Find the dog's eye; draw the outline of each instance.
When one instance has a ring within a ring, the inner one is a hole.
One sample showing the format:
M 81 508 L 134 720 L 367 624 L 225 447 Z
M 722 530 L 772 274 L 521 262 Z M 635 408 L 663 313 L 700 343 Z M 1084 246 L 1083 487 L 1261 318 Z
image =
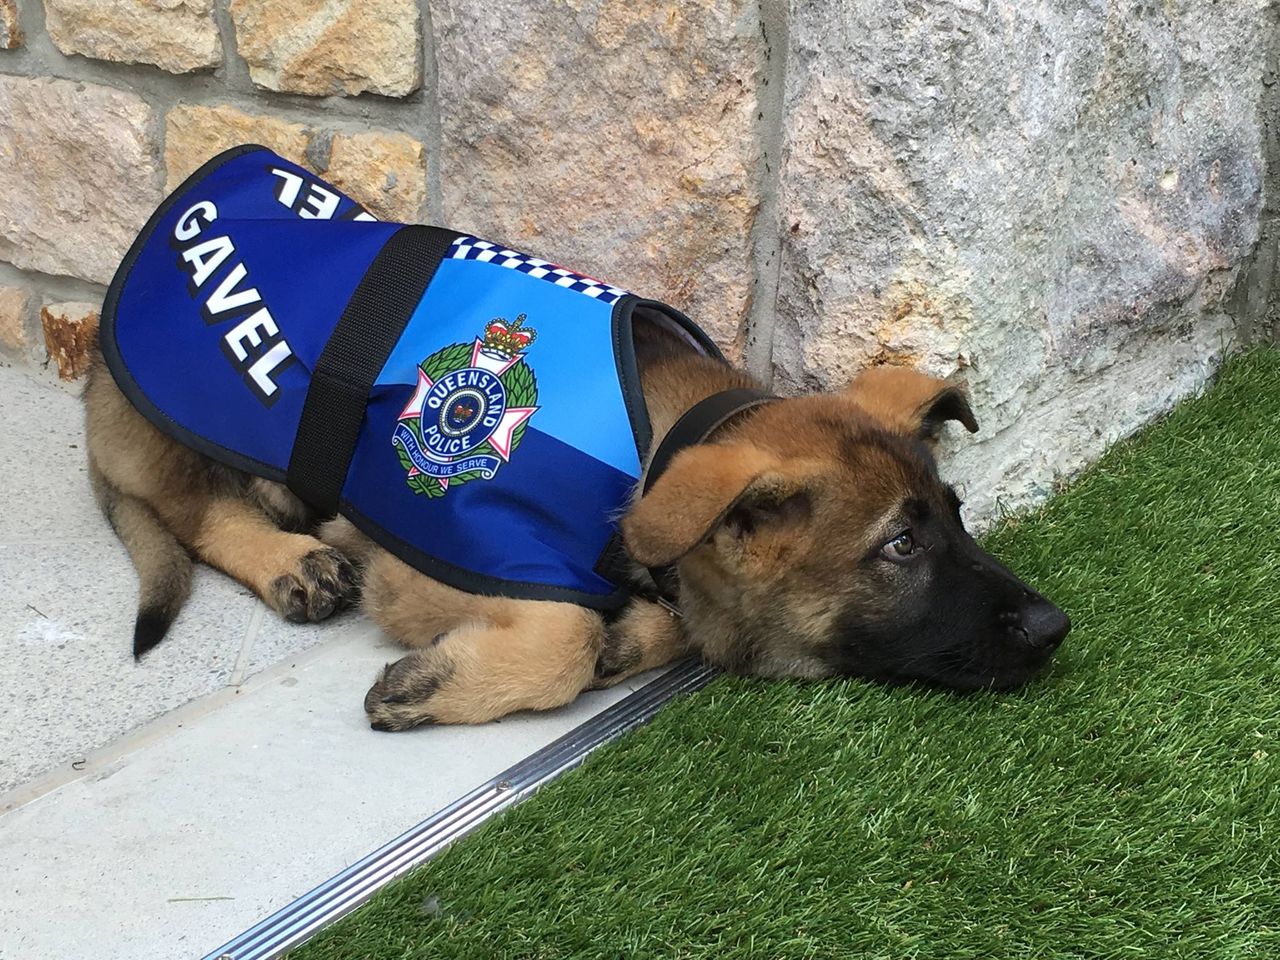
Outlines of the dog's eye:
M 882 557 L 892 561 L 898 561 L 908 558 L 916 552 L 917 546 L 909 529 L 899 534 L 894 538 L 883 545 L 880 551 Z

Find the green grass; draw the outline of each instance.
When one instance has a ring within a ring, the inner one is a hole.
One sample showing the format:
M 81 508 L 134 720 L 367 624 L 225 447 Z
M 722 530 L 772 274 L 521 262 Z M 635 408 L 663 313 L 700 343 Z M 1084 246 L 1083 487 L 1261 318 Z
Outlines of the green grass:
M 1280 360 L 1280 352 L 1258 350 L 1231 363 L 1210 395 L 1187 403 L 1136 440 L 1122 444 L 1042 512 L 992 532 L 987 545 L 1071 613 L 1075 626 L 1050 674 L 1018 694 L 960 697 L 847 682 L 787 683 L 724 679 L 666 709 L 652 725 L 595 754 L 587 763 L 398 883 L 293 955 L 294 960 L 341 958 L 669 957 L 696 958 L 1131 958 L 1280 957 Z

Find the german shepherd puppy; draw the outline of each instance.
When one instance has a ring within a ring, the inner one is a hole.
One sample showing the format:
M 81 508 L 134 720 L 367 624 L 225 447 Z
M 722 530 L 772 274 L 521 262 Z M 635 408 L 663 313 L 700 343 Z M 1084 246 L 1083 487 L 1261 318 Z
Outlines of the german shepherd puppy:
M 1067 616 L 977 545 L 963 527 L 957 494 L 939 478 L 931 448 L 945 420 L 978 429 L 961 389 L 904 368 L 872 368 L 836 394 L 785 399 L 751 409 L 701 443 L 680 451 L 647 493 L 636 497 L 620 522 L 637 594 L 612 618 L 570 603 L 472 595 L 433 580 L 378 547 L 343 519 L 315 518 L 285 487 L 224 467 L 157 431 L 124 397 L 98 356 L 85 394 L 90 471 L 97 500 L 130 553 L 142 585 L 134 648 L 139 655 L 162 638 L 189 593 L 193 556 L 233 576 L 289 621 L 319 621 L 359 596 L 376 624 L 413 652 L 387 667 L 363 700 L 373 728 L 396 731 L 427 723 L 480 723 L 517 710 L 556 708 L 588 688 L 606 686 L 691 653 L 738 675 L 816 678 L 849 675 L 885 682 L 923 681 L 964 691 L 1013 688 L 1032 678 L 1071 629 Z M 756 386 L 747 375 L 693 351 L 662 328 L 637 320 L 636 342 L 643 394 L 658 439 L 693 405 L 718 391 Z M 654 585 L 646 568 L 673 563 L 678 580 L 678 615 L 652 599 Z

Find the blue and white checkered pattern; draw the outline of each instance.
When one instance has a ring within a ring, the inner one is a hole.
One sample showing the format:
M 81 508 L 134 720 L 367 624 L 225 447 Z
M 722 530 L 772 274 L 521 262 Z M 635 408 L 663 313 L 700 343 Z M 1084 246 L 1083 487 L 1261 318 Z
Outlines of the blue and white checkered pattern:
M 463 236 L 454 240 L 450 254 L 450 259 L 467 259 L 494 263 L 500 266 L 521 271 L 531 276 L 586 295 L 607 304 L 612 304 L 622 297 L 628 295 L 628 291 L 612 286 L 553 264 L 475 237 Z

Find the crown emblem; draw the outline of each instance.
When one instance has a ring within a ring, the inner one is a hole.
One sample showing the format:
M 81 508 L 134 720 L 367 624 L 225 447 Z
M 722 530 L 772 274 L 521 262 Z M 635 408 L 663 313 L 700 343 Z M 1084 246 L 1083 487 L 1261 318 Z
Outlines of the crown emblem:
M 418 365 L 416 387 L 398 418 L 391 440 L 412 492 L 432 498 L 443 496 L 452 488 L 475 480 L 491 481 L 521 443 L 528 419 L 538 411 L 537 381 L 524 352 L 537 337 L 535 329 L 523 327 L 527 316 L 522 313 L 512 322 L 497 316 L 468 342 L 452 343 L 437 350 Z
M 484 351 L 504 356 L 509 358 L 517 356 L 536 339 L 537 334 L 535 329 L 522 327 L 527 316 L 522 313 L 510 324 L 503 318 L 494 318 L 486 328 L 483 340 Z

